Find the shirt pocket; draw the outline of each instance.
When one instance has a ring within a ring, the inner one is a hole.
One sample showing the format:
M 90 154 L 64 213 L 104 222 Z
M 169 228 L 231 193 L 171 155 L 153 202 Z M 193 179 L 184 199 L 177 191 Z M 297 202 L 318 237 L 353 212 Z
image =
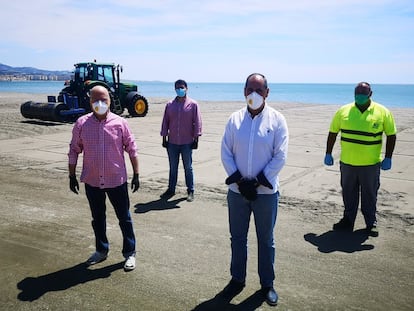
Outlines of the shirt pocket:
M 257 136 L 257 143 L 258 143 L 263 146 L 269 146 L 269 147 L 273 146 L 274 136 L 274 129 L 267 125 L 268 126 L 263 126 L 258 129 Z

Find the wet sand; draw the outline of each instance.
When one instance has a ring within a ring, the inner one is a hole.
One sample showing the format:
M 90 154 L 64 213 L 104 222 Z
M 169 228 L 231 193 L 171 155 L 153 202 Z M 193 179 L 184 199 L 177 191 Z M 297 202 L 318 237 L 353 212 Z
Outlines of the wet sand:
M 168 179 L 168 159 L 159 134 L 165 99 L 150 98 L 150 110 L 145 118 L 127 118 L 139 146 L 141 189 L 130 197 L 137 242 L 137 268 L 131 272 L 123 272 L 122 243 L 120 231 L 112 207 L 108 202 L 108 236 L 112 247 L 107 261 L 86 269 L 83 263 L 94 250 L 94 240 L 87 201 L 82 185 L 80 195 L 76 196 L 68 189 L 67 154 L 72 125 L 24 119 L 20 114 L 19 105 L 27 100 L 45 101 L 46 95 L 0 93 L 0 232 L 1 310 L 271 310 L 256 292 L 260 288 L 257 272 L 257 248 L 253 222 L 249 238 L 249 253 L 247 285 L 243 292 L 228 304 L 223 304 L 215 297 L 229 281 L 230 245 L 227 220 L 225 174 L 220 161 L 220 143 L 226 121 L 231 112 L 243 106 L 242 102 L 200 102 L 204 133 L 193 156 L 196 187 L 195 202 L 185 202 L 184 174 L 180 163 L 178 194 L 167 202 L 159 201 L 159 195 L 166 190 Z M 392 170 L 382 172 L 378 203 L 379 238 L 368 237 L 363 233 L 364 223 L 360 212 L 354 233 L 343 234 L 332 232 L 332 224 L 340 219 L 343 210 L 339 181 L 339 146 L 337 141 L 334 151 L 335 165 L 330 167 L 323 166 L 326 138 L 331 118 L 339 106 L 268 103 L 285 114 L 290 132 L 288 163 L 281 173 L 281 197 L 275 235 L 277 246 L 275 287 L 279 294 L 278 310 L 411 310 L 413 305 L 414 275 L 414 176 L 414 109 L 391 109 L 396 119 L 398 131 Z

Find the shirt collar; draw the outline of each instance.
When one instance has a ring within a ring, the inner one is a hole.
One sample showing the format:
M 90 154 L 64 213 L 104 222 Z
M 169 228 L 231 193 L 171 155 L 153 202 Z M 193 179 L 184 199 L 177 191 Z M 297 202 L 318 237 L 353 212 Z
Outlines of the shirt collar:
M 110 111 L 109 110 L 106 116 L 106 118 L 102 119 L 103 120 L 98 119 L 94 113 L 92 112 L 93 119 L 97 122 L 101 122 L 105 123 L 110 120 L 112 119 L 114 114 Z

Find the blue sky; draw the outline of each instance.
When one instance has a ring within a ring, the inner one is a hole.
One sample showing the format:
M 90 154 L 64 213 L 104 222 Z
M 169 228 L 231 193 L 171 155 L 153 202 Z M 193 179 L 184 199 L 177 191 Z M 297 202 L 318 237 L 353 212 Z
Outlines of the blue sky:
M 99 1 L 57 0 L 15 0 L 2 2 L 0 12 L 0 63 L 12 66 L 28 66 L 52 70 L 71 70 L 75 62 L 96 60 L 124 65 L 124 79 L 172 81 L 181 78 L 195 82 L 242 82 L 251 72 L 260 72 L 266 75 L 269 82 L 310 83 L 354 83 L 364 80 L 374 83 L 401 83 L 414 84 L 414 0 L 288 0 L 261 1 L 229 0 L 188 1 L 166 0 L 103 0 Z

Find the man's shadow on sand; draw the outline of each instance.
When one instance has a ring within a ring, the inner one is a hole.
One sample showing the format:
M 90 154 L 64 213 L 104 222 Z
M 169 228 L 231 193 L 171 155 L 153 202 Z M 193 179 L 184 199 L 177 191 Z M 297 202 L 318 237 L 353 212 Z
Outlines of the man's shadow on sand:
M 240 303 L 236 305 L 235 304 L 231 304 L 229 300 L 222 297 L 222 292 L 221 292 L 211 299 L 202 303 L 195 307 L 192 311 L 216 311 L 220 310 L 221 311 L 251 311 L 256 310 L 265 302 L 265 298 L 260 290 L 258 290 L 250 296 Z
M 119 262 L 119 263 L 96 269 L 90 270 L 85 262 L 75 266 L 37 277 L 27 277 L 17 284 L 17 288 L 22 291 L 18 294 L 17 298 L 22 301 L 35 301 L 48 292 L 65 290 L 72 287 L 91 281 L 99 279 L 107 278 L 115 271 L 123 268 L 124 262 Z
M 316 246 L 317 246 L 319 251 L 323 253 L 331 253 L 336 251 L 340 252 L 351 253 L 359 251 L 363 251 L 370 250 L 374 249 L 374 246 L 370 244 L 362 244 L 368 239 L 369 235 L 364 229 L 360 229 L 352 232 L 340 231 L 335 231 L 331 230 L 324 233 L 318 236 L 317 234 L 313 233 L 309 233 L 304 235 L 304 240 Z
M 179 203 L 187 199 L 186 198 L 186 197 L 176 199 L 172 200 L 160 199 L 152 201 L 145 203 L 139 203 L 134 206 L 135 208 L 135 213 L 145 213 L 151 211 L 157 211 L 173 209 L 180 208 Z

